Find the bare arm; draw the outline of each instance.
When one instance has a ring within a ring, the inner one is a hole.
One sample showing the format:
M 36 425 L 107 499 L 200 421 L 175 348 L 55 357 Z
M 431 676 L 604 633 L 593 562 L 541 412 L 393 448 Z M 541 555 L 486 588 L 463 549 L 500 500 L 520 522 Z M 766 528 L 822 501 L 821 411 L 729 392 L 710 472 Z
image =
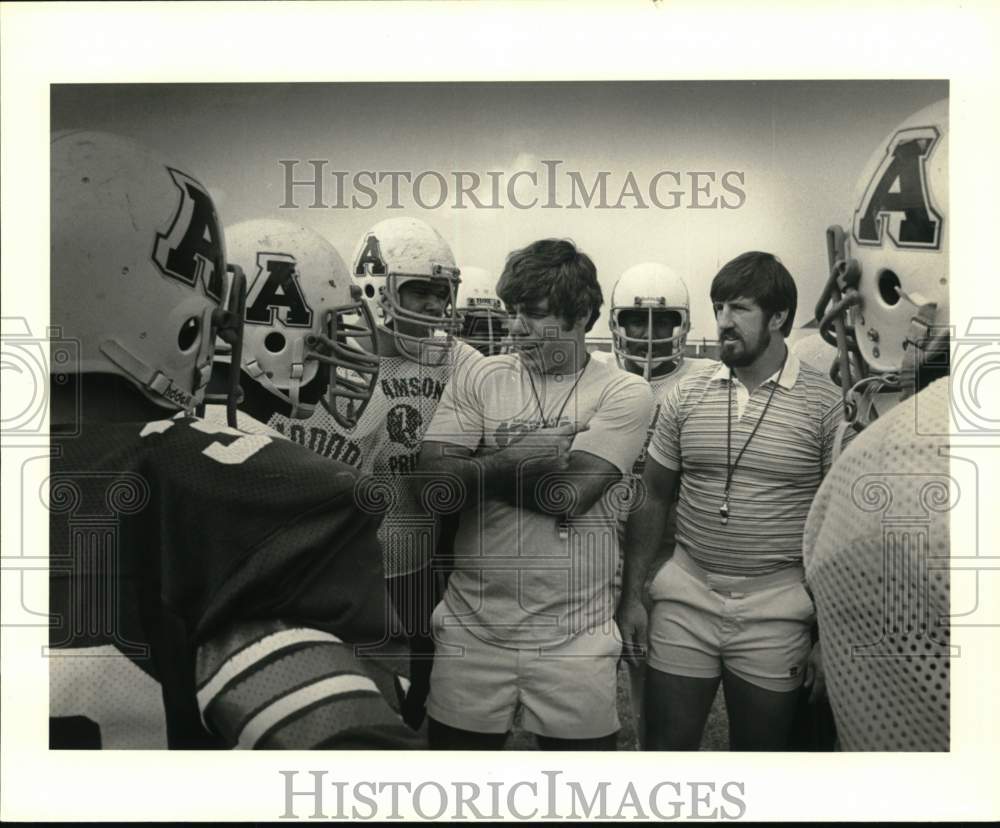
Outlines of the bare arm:
M 572 517 L 587 513 L 604 494 L 607 488 L 621 479 L 621 472 L 611 462 L 585 451 L 570 451 L 567 462 L 557 464 L 547 463 L 535 463 L 526 465 L 522 471 L 522 502 L 524 506 L 536 512 Z M 568 509 L 562 510 L 554 507 L 564 503 L 569 505 Z
M 569 467 L 569 448 L 575 432 L 570 425 L 556 428 L 541 429 L 522 435 L 504 448 L 474 453 L 471 449 L 449 443 L 428 440 L 423 443 L 418 466 L 420 471 L 435 475 L 449 475 L 458 480 L 461 488 L 462 504 L 467 507 L 490 497 L 496 497 L 515 502 L 519 491 L 535 490 L 532 481 L 554 472 L 565 472 Z
M 626 528 L 623 592 L 618 614 L 619 624 L 630 660 L 636 661 L 635 653 L 641 652 L 645 646 L 648 620 L 643 600 L 643 588 L 647 578 L 649 566 L 659 548 L 666 524 L 668 511 L 674 499 L 680 472 L 666 467 L 648 456 L 640 491 L 638 508 L 630 515 Z

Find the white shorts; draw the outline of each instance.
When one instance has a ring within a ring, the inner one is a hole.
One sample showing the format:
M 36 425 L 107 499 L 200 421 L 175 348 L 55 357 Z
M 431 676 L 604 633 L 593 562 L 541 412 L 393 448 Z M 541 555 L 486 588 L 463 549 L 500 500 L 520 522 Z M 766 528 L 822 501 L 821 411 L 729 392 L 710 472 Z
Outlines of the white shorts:
M 568 642 L 549 649 L 515 649 L 484 642 L 457 623 L 441 601 L 433 612 L 432 623 L 436 648 L 427 707 L 428 715 L 447 726 L 480 733 L 505 733 L 511 729 L 518 706 L 523 707 L 523 725 L 526 730 L 540 736 L 567 739 L 601 738 L 621 729 L 616 707 L 617 665 L 621 651 L 620 637 L 616 624 L 609 630 L 596 629 L 580 634 Z
M 705 572 L 678 546 L 673 557 L 662 566 L 650 586 L 650 595 L 654 603 L 649 622 L 649 667 L 667 674 L 700 678 L 720 677 L 722 666 L 751 684 L 776 692 L 790 692 L 800 687 L 811 648 L 810 632 L 815 616 L 814 604 L 804 585 L 802 569 L 798 567 L 760 578 L 728 577 Z

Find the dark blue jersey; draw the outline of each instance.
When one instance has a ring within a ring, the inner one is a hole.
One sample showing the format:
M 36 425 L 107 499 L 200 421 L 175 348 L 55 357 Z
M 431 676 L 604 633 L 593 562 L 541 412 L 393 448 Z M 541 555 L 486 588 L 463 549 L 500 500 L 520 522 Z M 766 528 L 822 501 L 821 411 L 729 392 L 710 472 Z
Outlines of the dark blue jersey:
M 376 537 L 377 517 L 358 510 L 353 499 L 357 472 L 284 440 L 246 434 L 185 416 L 147 423 L 85 423 L 79 437 L 52 436 L 55 453 L 50 478 L 51 746 L 191 747 L 237 745 L 251 747 L 412 746 L 412 736 L 385 702 L 395 696 L 391 675 L 354 655 L 354 645 L 382 641 L 389 616 L 380 549 Z

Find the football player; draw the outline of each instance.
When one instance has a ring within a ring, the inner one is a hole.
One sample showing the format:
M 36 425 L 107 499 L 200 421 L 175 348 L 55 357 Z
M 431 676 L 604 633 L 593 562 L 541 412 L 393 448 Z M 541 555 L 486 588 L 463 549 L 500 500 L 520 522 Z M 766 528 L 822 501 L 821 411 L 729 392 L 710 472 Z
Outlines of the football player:
M 507 346 L 510 326 L 510 318 L 495 290 L 496 281 L 488 271 L 480 267 L 462 266 L 460 283 L 457 294 L 458 312 L 461 322 L 458 338 L 475 348 L 485 356 L 501 354 Z
M 228 258 L 247 274 L 248 289 L 245 306 L 240 415 L 240 429 L 283 434 L 327 457 L 357 466 L 359 457 L 358 448 L 344 441 L 327 441 L 325 433 L 307 433 L 301 423 L 321 404 L 337 422 L 348 428 L 356 423 L 370 399 L 378 373 L 378 349 L 373 318 L 357 286 L 352 283 L 346 265 L 332 244 L 311 228 L 284 221 L 258 219 L 230 226 L 225 232 Z M 226 348 L 217 348 L 214 387 L 220 387 L 218 367 L 227 368 L 230 359 Z M 273 421 L 278 429 L 265 425 Z
M 813 503 L 804 534 L 804 562 L 817 610 L 825 680 L 834 711 L 840 745 L 845 750 L 945 751 L 949 749 L 949 466 L 947 449 L 949 424 L 948 335 L 948 102 L 940 101 L 904 120 L 876 150 L 859 182 L 848 233 L 835 226 L 827 232 L 832 274 L 817 311 L 823 336 L 839 346 L 839 373 L 851 428 L 862 431 L 834 464 Z M 892 517 L 918 515 L 912 522 Z
M 50 484 L 50 748 L 199 747 L 287 748 L 415 746 L 409 732 L 386 702 L 397 694 L 393 676 L 357 658 L 353 646 L 383 638 L 387 608 L 374 519 L 354 508 L 355 471 L 330 463 L 287 441 L 242 432 L 188 416 L 205 394 L 217 335 L 227 339 L 238 362 L 245 281 L 228 273 L 222 230 L 209 192 L 188 170 L 124 138 L 92 131 L 55 135 L 51 147 L 51 270 L 53 324 L 80 352 L 76 364 L 53 364 L 51 389 L 52 457 Z
M 354 425 L 342 423 L 323 402 L 303 422 L 276 415 L 267 424 L 323 454 L 323 447 L 343 446 L 349 461 L 365 473 L 365 484 L 359 492 L 358 507 L 382 516 L 379 532 L 389 593 L 412 647 L 411 685 L 403 715 L 417 728 L 422 720 L 433 649 L 429 623 L 435 590 L 430 558 L 442 540 L 440 511 L 423 503 L 418 493 L 416 466 L 424 433 L 447 383 L 466 376 L 483 356 L 455 337 L 460 321 L 455 304 L 460 275 L 451 249 L 442 236 L 422 220 L 395 217 L 376 224 L 360 240 L 353 257 L 351 275 L 375 318 L 379 359 L 377 383 L 369 405 Z
M 627 269 L 613 287 L 609 323 L 614 358 L 622 369 L 641 376 L 650 383 L 656 404 L 644 445 L 628 479 L 632 494 L 623 505 L 620 521 L 619 542 L 624 549 L 624 528 L 645 463 L 645 456 L 662 397 L 680 379 L 700 367 L 710 364 L 711 360 L 685 357 L 684 350 L 690 327 L 689 295 L 685 282 L 676 272 L 663 264 L 650 262 L 636 265 Z M 641 658 L 627 658 L 632 706 L 641 747 L 644 736 L 643 716 L 644 668 Z M 671 555 L 674 539 L 674 521 L 670 518 L 657 559 L 660 563 Z M 620 571 L 615 581 L 620 589 Z M 650 571 L 656 572 L 655 561 Z

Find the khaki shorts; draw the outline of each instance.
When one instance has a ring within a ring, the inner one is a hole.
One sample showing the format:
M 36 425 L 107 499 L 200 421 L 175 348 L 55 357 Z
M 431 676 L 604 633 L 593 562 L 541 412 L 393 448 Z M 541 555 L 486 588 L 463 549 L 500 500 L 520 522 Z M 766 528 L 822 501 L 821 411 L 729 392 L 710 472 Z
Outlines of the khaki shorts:
M 484 642 L 453 621 L 446 625 L 441 621 L 449 612 L 442 601 L 435 609 L 432 621 L 436 648 L 427 709 L 432 718 L 451 727 L 482 733 L 505 733 L 511 730 L 518 707 L 523 707 L 523 726 L 527 731 L 541 736 L 568 739 L 600 738 L 620 730 L 616 706 L 617 666 L 622 646 L 616 624 L 609 630 L 593 630 L 580 634 L 568 642 L 549 649 L 515 649 Z
M 723 667 L 752 684 L 771 691 L 788 692 L 800 688 L 811 647 L 810 632 L 815 616 L 813 602 L 805 588 L 802 568 L 796 567 L 772 575 L 755 578 L 729 577 L 706 572 L 693 562 L 683 549 L 677 546 L 674 556 L 663 565 L 649 587 L 653 603 L 649 626 L 650 645 L 648 663 L 651 668 L 673 675 L 703 678 L 719 677 Z

